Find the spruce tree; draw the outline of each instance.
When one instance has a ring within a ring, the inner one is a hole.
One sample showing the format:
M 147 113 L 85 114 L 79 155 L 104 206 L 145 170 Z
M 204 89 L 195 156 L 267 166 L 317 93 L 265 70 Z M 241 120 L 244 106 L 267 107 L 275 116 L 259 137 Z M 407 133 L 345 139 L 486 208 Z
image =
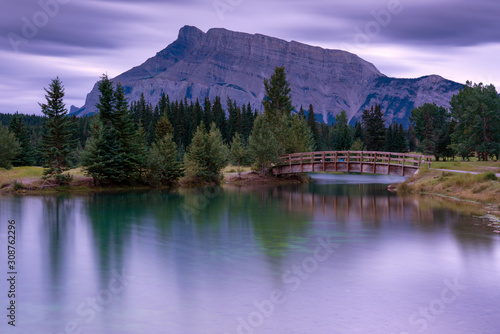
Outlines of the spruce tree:
M 142 168 L 145 164 L 145 153 L 144 136 L 140 137 L 135 131 L 122 88 L 118 85 L 115 91 L 111 82 L 105 74 L 98 85 L 100 93 L 99 102 L 96 106 L 99 110 L 98 121 L 93 124 L 91 141 L 88 142 L 82 156 L 82 164 L 88 175 L 92 176 L 96 185 L 119 185 L 136 183 L 140 178 Z M 138 122 L 142 125 L 141 117 Z
M 241 136 L 239 133 L 236 133 L 233 138 L 231 144 L 230 154 L 231 162 L 235 165 L 237 166 L 238 176 L 242 175 L 241 174 L 242 169 L 241 167 L 244 163 L 244 161 L 246 157 L 246 149 Z
M 319 133 L 316 120 L 315 118 L 314 111 L 312 104 L 310 104 L 309 107 L 307 117 L 307 123 L 309 127 L 312 134 L 313 140 L 314 141 L 312 149 L 314 150 L 318 148 L 319 147 L 318 142 L 319 144 Z
M 374 108 L 373 106 L 368 110 L 364 110 L 362 117 L 363 134 L 368 151 L 383 151 L 385 144 L 385 119 L 381 110 L 381 106 L 376 104 Z
M 480 160 L 487 161 L 489 157 L 495 155 L 497 159 L 500 155 L 500 98 L 496 89 L 493 85 L 474 84 L 468 81 L 458 94 L 453 96 L 451 100 L 451 114 L 456 121 L 455 130 L 451 138 L 452 144 L 456 151 L 467 155 L 475 151 Z
M 447 154 L 447 147 L 451 142 L 448 134 L 450 119 L 450 115 L 446 109 L 435 104 L 426 103 L 420 107 L 416 108 L 411 111 L 410 121 L 415 130 L 416 138 L 420 141 L 417 150 L 425 154 L 431 154 L 435 156 L 437 161 L 438 160 Z
M 150 184 L 155 186 L 162 185 L 174 185 L 182 175 L 181 163 L 177 159 L 177 147 L 173 140 L 171 128 L 167 118 L 164 116 L 159 122 L 156 127 L 156 139 L 151 148 L 148 155 L 148 162 L 147 167 L 148 171 L 146 175 L 147 180 Z
M 92 135 L 87 141 L 84 149 L 81 154 L 81 165 L 85 168 L 86 174 L 92 177 L 94 185 L 97 186 L 103 178 L 102 171 L 104 166 L 103 153 L 104 140 L 103 137 L 103 126 L 100 118 L 96 117 L 92 121 L 90 126 Z
M 396 152 L 395 148 L 394 147 L 394 136 L 393 127 L 394 123 L 393 123 L 386 129 L 385 144 L 385 151 L 390 152 Z
M 363 131 L 362 127 L 361 122 L 357 121 L 356 121 L 354 126 L 353 135 L 353 141 L 355 141 L 358 139 L 360 139 L 363 143 L 364 141 Z
M 64 88 L 59 78 L 53 79 L 48 89 L 45 89 L 46 95 L 46 103 L 40 104 L 43 113 L 46 117 L 44 124 L 44 133 L 42 139 L 42 152 L 44 159 L 43 179 L 54 178 L 60 184 L 67 184 L 72 178 L 67 174 L 62 174 L 71 168 L 69 159 L 73 150 L 75 149 L 75 142 L 73 138 L 73 134 L 72 124 L 67 114 L 67 110 L 64 103 Z
M 3 126 L 0 122 L 0 168 L 11 169 L 12 167 L 12 159 L 18 155 L 20 149 L 20 145 L 16 138 L 14 134 L 9 131 L 7 127 Z
M 330 133 L 331 137 L 330 140 L 332 144 L 332 149 L 336 151 L 340 151 L 349 150 L 353 142 L 352 135 L 352 131 L 348 123 L 346 112 L 342 109 L 341 113 L 336 116 L 335 124 L 334 124 Z
M 278 161 L 279 155 L 283 153 L 280 149 L 280 147 L 276 139 L 272 126 L 267 120 L 265 115 L 258 115 L 255 121 L 252 133 L 249 139 L 248 149 L 249 151 L 249 155 L 254 163 L 253 168 L 264 174 L 268 171 L 270 166 Z
M 170 111 L 170 105 L 169 98 L 163 91 L 160 100 L 158 104 L 159 114 L 160 117 L 168 117 L 168 115 Z
M 205 126 L 205 127 L 210 126 L 210 125 L 213 121 L 212 106 L 211 102 L 208 96 L 207 96 L 204 101 L 204 105 L 203 114 L 202 120 Z
M 285 149 L 286 154 L 302 152 L 310 152 L 314 150 L 316 144 L 309 126 L 306 121 L 298 116 L 299 115 L 287 116 L 283 115 L 284 120 L 282 121 L 289 123 L 289 127 L 288 127 L 286 132 L 289 137 L 289 140 Z
M 217 96 L 213 104 L 212 110 L 213 118 L 213 122 L 217 128 L 218 128 L 222 135 L 222 138 L 227 142 L 231 139 L 229 138 L 228 137 L 228 129 L 227 125 L 225 112 L 222 106 L 221 100 L 219 96 Z
M 254 116 L 249 103 L 247 106 L 243 106 L 242 115 L 242 133 L 241 131 L 242 138 L 245 143 L 248 143 L 248 139 L 252 131 L 254 123 Z
M 213 122 L 209 133 L 206 130 L 204 124 L 200 124 L 184 157 L 184 162 L 186 178 L 185 181 L 189 184 L 193 184 L 198 185 L 210 183 L 214 184 L 219 184 L 222 179 L 222 169 L 226 166 L 229 153 L 227 146 L 224 144 L 221 133 Z
M 157 123 L 155 133 L 156 131 L 156 138 L 157 140 L 162 138 L 166 135 L 169 134 L 173 135 L 173 129 L 167 117 L 163 116 Z
M 12 160 L 12 166 L 31 166 L 35 164 L 34 157 L 34 153 L 27 130 L 25 125 L 20 115 L 17 112 L 13 117 L 9 126 L 9 130 L 13 133 L 20 145 L 20 149 L 18 154 Z
M 304 119 L 306 119 L 306 115 L 302 105 L 301 104 L 299 111 L 298 115 L 300 115 L 298 116 Z
M 264 79 L 265 90 L 266 94 L 262 103 L 264 107 L 265 113 L 275 115 L 283 113 L 289 116 L 293 110 L 292 100 L 290 94 L 291 90 L 290 85 L 287 81 L 284 67 L 276 67 L 270 79 Z

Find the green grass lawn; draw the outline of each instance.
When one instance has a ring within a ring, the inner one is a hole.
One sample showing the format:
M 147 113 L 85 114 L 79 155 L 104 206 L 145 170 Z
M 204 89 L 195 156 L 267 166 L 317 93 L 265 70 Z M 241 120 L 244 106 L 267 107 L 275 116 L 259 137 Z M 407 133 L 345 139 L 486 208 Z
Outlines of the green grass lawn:
M 464 161 L 460 158 L 456 158 L 455 161 L 441 161 L 432 163 L 431 168 L 442 169 L 447 169 L 469 171 L 474 171 L 483 172 L 492 171 L 496 173 L 500 173 L 500 162 L 488 161 L 479 161 L 475 158 L 471 158 L 470 161 Z
M 43 168 L 39 167 L 13 167 L 11 170 L 0 169 L 0 186 L 7 183 L 11 183 L 16 180 L 29 179 L 34 179 L 41 178 L 43 170 Z
M 238 171 L 238 166 L 231 165 L 227 165 L 223 170 L 224 175 L 225 174 L 232 173 L 237 173 Z M 251 167 L 247 166 L 241 166 L 242 172 L 249 172 L 251 171 Z

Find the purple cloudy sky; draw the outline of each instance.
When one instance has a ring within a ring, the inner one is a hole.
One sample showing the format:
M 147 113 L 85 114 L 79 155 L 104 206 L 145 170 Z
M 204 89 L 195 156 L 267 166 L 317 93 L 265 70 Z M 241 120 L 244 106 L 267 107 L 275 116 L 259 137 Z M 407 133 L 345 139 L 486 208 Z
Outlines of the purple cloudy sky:
M 333 49 L 343 49 L 354 53 L 371 62 L 387 76 L 411 78 L 435 73 L 464 84 L 466 80 L 494 84 L 500 89 L 500 2 L 495 0 L 318 0 L 281 0 L 275 1 L 251 0 L 2 0 L 0 4 L 0 112 L 40 113 L 38 102 L 44 102 L 44 89 L 56 75 L 62 79 L 66 89 L 66 105 L 83 106 L 86 95 L 104 72 L 113 77 L 143 62 L 175 40 L 179 29 L 185 25 L 194 25 L 204 31 L 216 27 L 250 33 L 258 33 Z

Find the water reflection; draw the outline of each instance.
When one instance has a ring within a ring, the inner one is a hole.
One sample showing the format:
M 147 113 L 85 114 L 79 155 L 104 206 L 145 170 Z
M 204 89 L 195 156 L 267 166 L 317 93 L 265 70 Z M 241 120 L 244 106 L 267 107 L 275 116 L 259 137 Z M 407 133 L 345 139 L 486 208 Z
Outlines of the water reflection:
M 254 303 L 269 299 L 274 291 L 287 292 L 286 302 L 256 328 L 250 329 L 262 333 L 386 333 L 415 332 L 419 329 L 408 322 L 409 316 L 438 295 L 444 280 L 459 277 L 469 288 L 462 298 L 428 328 L 428 334 L 467 331 L 492 332 L 497 318 L 484 313 L 485 309 L 499 308 L 500 240 L 475 218 L 444 206 L 434 198 L 400 197 L 387 191 L 387 183 L 394 182 L 394 178 L 350 175 L 340 184 L 341 176 L 318 175 L 311 184 L 250 189 L 237 187 L 78 196 L 0 197 L 0 220 L 17 219 L 19 228 L 18 240 L 20 271 L 23 275 L 19 305 L 28 316 L 19 326 L 21 332 L 61 333 L 68 322 L 74 322 L 83 333 L 236 333 L 243 319 L 257 310 Z M 96 309 L 92 321 L 78 312 L 79 306 L 87 307 L 87 300 L 100 297 L 122 270 L 134 277 L 125 288 Z M 302 276 L 292 271 L 309 259 L 325 237 L 339 245 L 327 260 Z M 484 320 L 479 325 L 474 321 L 478 316 Z M 5 235 L 0 233 L 0 242 L 5 242 Z M 298 280 L 300 288 L 291 289 Z

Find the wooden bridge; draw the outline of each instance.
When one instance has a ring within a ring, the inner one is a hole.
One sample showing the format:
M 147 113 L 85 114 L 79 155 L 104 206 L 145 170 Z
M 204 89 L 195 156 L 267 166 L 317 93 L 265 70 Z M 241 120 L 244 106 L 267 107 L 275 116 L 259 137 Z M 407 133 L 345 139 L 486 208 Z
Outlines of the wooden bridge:
M 424 155 L 400 153 L 386 152 L 348 151 L 326 151 L 322 152 L 312 152 L 291 154 L 280 156 L 278 164 L 270 168 L 274 175 L 297 173 L 316 172 L 353 172 L 405 176 L 412 176 L 424 163 L 430 166 L 433 157 Z

